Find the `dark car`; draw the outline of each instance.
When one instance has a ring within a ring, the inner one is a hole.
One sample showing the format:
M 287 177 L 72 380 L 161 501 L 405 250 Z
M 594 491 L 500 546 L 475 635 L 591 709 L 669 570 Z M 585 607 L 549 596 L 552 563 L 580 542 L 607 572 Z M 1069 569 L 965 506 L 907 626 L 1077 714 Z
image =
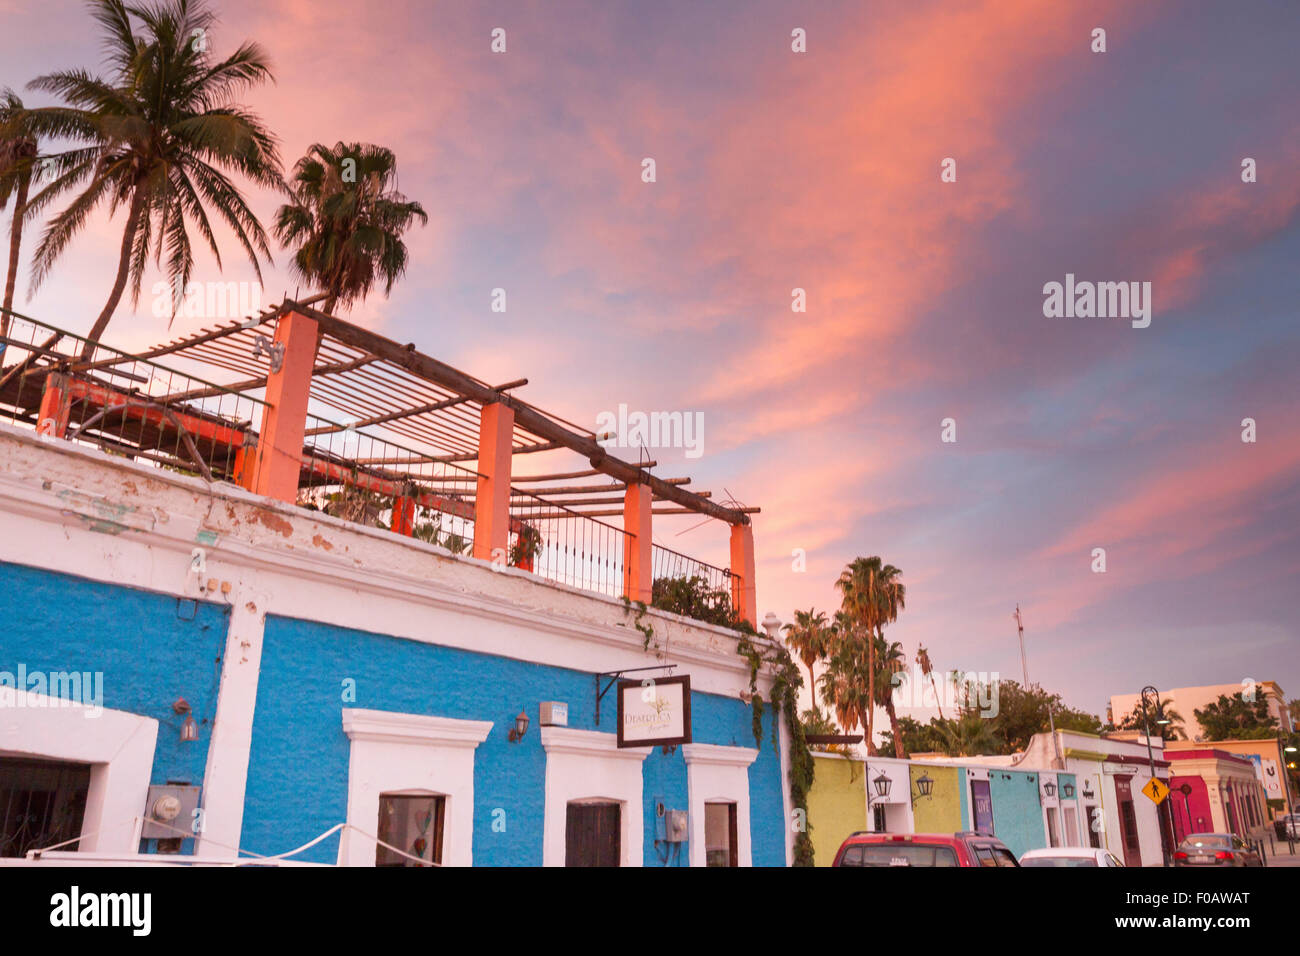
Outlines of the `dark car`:
M 1261 867 L 1265 865 L 1260 854 L 1241 838 L 1229 833 L 1202 833 L 1188 835 L 1178 846 L 1174 854 L 1174 866 L 1216 866 Z
M 841 846 L 832 865 L 838 867 L 880 867 L 903 866 L 938 867 L 1019 867 L 1014 855 L 1001 841 L 990 835 L 970 831 L 953 834 L 900 834 L 859 831 L 848 837 Z

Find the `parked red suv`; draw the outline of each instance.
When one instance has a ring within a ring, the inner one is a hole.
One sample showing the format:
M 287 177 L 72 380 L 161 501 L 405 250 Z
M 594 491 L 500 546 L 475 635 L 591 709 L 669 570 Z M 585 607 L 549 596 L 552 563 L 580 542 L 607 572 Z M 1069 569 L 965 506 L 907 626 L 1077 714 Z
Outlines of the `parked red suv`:
M 1019 867 L 1014 854 L 996 837 L 970 831 L 953 834 L 900 834 L 859 831 L 847 838 L 840 848 L 832 865 L 838 867 L 879 867 L 902 866 L 943 867 Z

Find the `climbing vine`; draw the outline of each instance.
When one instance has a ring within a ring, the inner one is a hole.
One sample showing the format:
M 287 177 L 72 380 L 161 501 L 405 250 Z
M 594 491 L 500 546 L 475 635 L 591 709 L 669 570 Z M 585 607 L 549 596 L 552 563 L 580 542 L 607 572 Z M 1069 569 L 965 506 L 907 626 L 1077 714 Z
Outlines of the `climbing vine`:
M 813 781 L 814 763 L 798 713 L 798 690 L 804 684 L 801 672 L 787 649 L 779 644 L 759 645 L 752 640 L 759 635 L 746 621 L 735 628 L 740 634 L 736 649 L 750 664 L 750 697 L 753 731 L 756 745 L 761 747 L 764 701 L 758 689 L 758 675 L 766 665 L 772 677 L 771 703 L 775 712 L 772 727 L 773 746 L 779 750 L 779 730 L 777 719 L 784 718 L 790 741 L 790 790 L 792 807 L 802 816 L 801 825 L 795 832 L 794 866 L 812 866 L 814 857 L 808 818 L 807 797 Z
M 643 650 L 648 652 L 655 635 L 653 628 L 649 623 L 642 623 L 648 607 L 644 602 L 639 600 L 632 602 L 627 595 L 623 595 L 622 600 L 625 606 L 625 612 L 630 612 L 634 603 L 637 610 L 632 624 L 643 636 Z M 661 649 L 656 644 L 656 654 Z

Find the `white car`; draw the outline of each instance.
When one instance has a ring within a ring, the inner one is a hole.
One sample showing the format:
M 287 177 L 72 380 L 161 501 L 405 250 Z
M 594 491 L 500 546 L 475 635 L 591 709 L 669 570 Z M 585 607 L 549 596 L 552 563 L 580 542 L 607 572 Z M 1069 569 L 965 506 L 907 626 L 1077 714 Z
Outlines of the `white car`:
M 1029 850 L 1018 859 L 1022 867 L 1122 867 L 1126 865 L 1105 849 L 1082 847 L 1056 847 Z

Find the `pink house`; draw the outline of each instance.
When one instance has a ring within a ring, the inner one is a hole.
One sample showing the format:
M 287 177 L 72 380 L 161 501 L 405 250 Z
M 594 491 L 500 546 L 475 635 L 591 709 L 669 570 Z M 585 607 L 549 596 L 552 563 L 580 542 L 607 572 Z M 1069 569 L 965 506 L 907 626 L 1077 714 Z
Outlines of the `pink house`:
M 1264 839 L 1268 834 L 1265 795 L 1251 761 L 1221 750 L 1207 748 L 1166 752 L 1165 757 L 1172 765 L 1170 804 L 1176 839 L 1181 840 L 1190 832 L 1231 832 L 1249 841 Z

